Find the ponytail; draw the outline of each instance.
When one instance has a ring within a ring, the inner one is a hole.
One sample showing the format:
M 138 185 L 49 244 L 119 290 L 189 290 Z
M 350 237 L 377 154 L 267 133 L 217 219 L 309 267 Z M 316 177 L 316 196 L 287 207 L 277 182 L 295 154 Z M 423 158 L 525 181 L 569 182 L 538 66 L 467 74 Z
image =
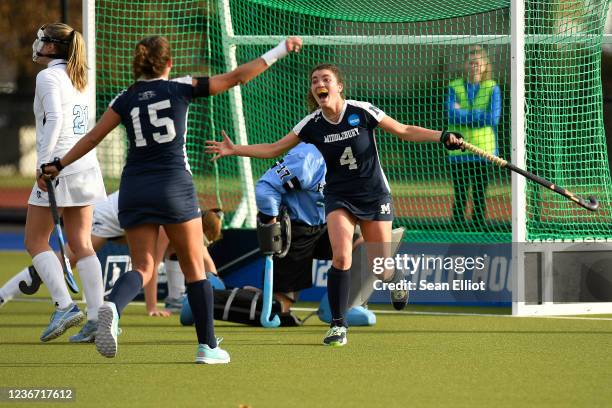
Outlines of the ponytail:
M 72 38 L 68 48 L 67 69 L 67 73 L 74 87 L 81 92 L 84 91 L 87 85 L 87 72 L 86 49 L 84 40 L 80 32 L 74 31 L 71 34 Z

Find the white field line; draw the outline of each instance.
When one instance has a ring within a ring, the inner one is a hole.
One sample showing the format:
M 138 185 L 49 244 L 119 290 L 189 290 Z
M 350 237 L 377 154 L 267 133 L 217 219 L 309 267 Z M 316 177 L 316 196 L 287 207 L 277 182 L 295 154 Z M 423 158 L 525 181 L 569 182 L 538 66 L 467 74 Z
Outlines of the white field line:
M 376 314 L 387 314 L 410 315 L 458 316 L 467 316 L 490 317 L 517 318 L 541 318 L 556 319 L 579 320 L 591 320 L 612 321 L 612 317 L 608 318 L 571 316 L 517 316 L 502 314 L 463 313 L 447 312 L 410 311 L 403 311 L 383 310 L 369 309 Z M 293 307 L 291 310 L 311 312 L 315 311 L 318 309 L 312 308 Z
M 466 316 L 489 317 L 514 318 L 538 318 L 553 319 L 576 320 L 612 321 L 612 317 L 592 317 L 570 316 L 517 316 L 502 314 L 467 313 L 443 312 L 415 311 L 405 311 L 383 310 L 369 309 L 373 312 L 378 314 L 403 315 L 421 315 L 444 316 Z M 14 302 L 50 303 L 50 298 L 27 298 L 21 297 L 10 300 Z M 292 310 L 296 311 L 311 312 L 315 312 L 317 308 L 297 307 L 293 307 Z M 136 302 L 130 302 L 130 305 L 145 306 L 145 302 L 138 301 Z M 76 300 L 75 303 L 81 304 L 85 304 L 85 302 L 81 300 Z M 163 307 L 163 303 L 156 304 Z

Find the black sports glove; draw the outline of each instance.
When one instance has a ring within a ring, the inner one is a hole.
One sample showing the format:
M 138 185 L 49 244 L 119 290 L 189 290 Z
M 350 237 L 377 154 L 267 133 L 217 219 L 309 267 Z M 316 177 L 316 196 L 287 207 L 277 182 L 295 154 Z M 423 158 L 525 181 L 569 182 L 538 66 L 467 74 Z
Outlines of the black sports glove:
M 451 134 L 455 136 L 455 137 L 459 139 L 463 139 L 463 137 L 461 133 L 453 131 L 449 131 L 446 129 L 444 129 L 441 134 L 440 141 L 444 146 L 447 150 L 456 150 L 460 149 L 464 150 L 462 146 L 456 145 L 448 145 L 447 143 L 449 139 Z
M 65 167 L 62 165 L 59 157 L 55 157 L 53 161 L 48 163 L 45 163 L 41 165 L 41 170 L 42 174 L 47 174 L 45 170 L 46 167 L 49 166 L 54 166 L 60 173 L 63 168 Z

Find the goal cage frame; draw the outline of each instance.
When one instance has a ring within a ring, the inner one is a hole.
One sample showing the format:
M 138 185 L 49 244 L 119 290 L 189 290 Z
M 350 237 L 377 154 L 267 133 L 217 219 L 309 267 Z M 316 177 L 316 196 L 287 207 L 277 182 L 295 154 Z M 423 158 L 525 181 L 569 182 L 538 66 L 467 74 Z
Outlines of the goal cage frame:
M 512 240 L 514 244 L 512 252 L 512 314 L 518 316 L 541 315 L 602 314 L 612 313 L 612 302 L 594 302 L 558 303 L 553 300 L 554 275 L 553 268 L 555 254 L 576 251 L 587 254 L 593 251 L 607 252 L 612 250 L 612 239 L 601 239 L 590 242 L 577 240 L 549 242 L 527 241 L 526 196 L 526 180 L 513 172 L 511 179 L 512 203 Z M 305 48 L 311 45 L 352 45 L 365 41 L 369 44 L 432 44 L 451 41 L 464 45 L 487 43 L 510 44 L 511 56 L 511 162 L 521 168 L 526 168 L 525 151 L 525 42 L 533 39 L 525 35 L 524 15 L 525 10 L 523 1 L 511 0 L 510 4 L 511 26 L 510 35 L 476 35 L 378 36 L 358 36 L 318 35 L 302 36 Z M 238 67 L 236 55 L 237 46 L 244 44 L 273 46 L 284 38 L 280 36 L 250 35 L 236 35 L 233 29 L 230 0 L 210 0 L 215 2 L 220 19 L 226 72 Z M 249 158 L 238 158 L 242 196 L 237 209 L 228 225 L 233 228 L 255 228 L 257 210 L 255 200 L 254 182 Z M 95 0 L 83 0 L 83 33 L 87 47 L 88 78 L 91 94 L 89 112 L 96 112 L 96 33 Z M 248 144 L 241 88 L 237 86 L 229 90 L 230 107 L 236 142 L 240 144 Z M 526 260 L 529 256 L 536 254 L 535 267 L 539 288 L 536 302 L 525 302 L 525 286 L 529 273 L 533 273 L 534 262 Z M 612 34 L 603 34 L 603 44 L 612 44 Z M 96 117 L 90 117 L 90 128 L 95 122 Z

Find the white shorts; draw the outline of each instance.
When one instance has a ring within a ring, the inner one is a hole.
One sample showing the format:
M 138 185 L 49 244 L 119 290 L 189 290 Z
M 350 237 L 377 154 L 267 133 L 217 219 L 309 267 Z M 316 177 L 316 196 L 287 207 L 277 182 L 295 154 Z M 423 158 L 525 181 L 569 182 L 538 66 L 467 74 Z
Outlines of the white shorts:
M 120 226 L 118 216 L 118 192 L 112 193 L 114 194 L 109 195 L 107 200 L 98 202 L 95 204 L 93 216 L 92 235 L 102 238 L 107 238 L 107 239 L 123 237 L 125 235 L 125 231 Z
M 53 182 L 57 206 L 61 208 L 66 207 L 75 207 L 92 205 L 100 200 L 105 200 L 106 193 L 100 168 L 96 167 L 80 172 L 58 177 Z M 41 191 L 35 183 L 27 204 L 49 208 L 48 193 Z

